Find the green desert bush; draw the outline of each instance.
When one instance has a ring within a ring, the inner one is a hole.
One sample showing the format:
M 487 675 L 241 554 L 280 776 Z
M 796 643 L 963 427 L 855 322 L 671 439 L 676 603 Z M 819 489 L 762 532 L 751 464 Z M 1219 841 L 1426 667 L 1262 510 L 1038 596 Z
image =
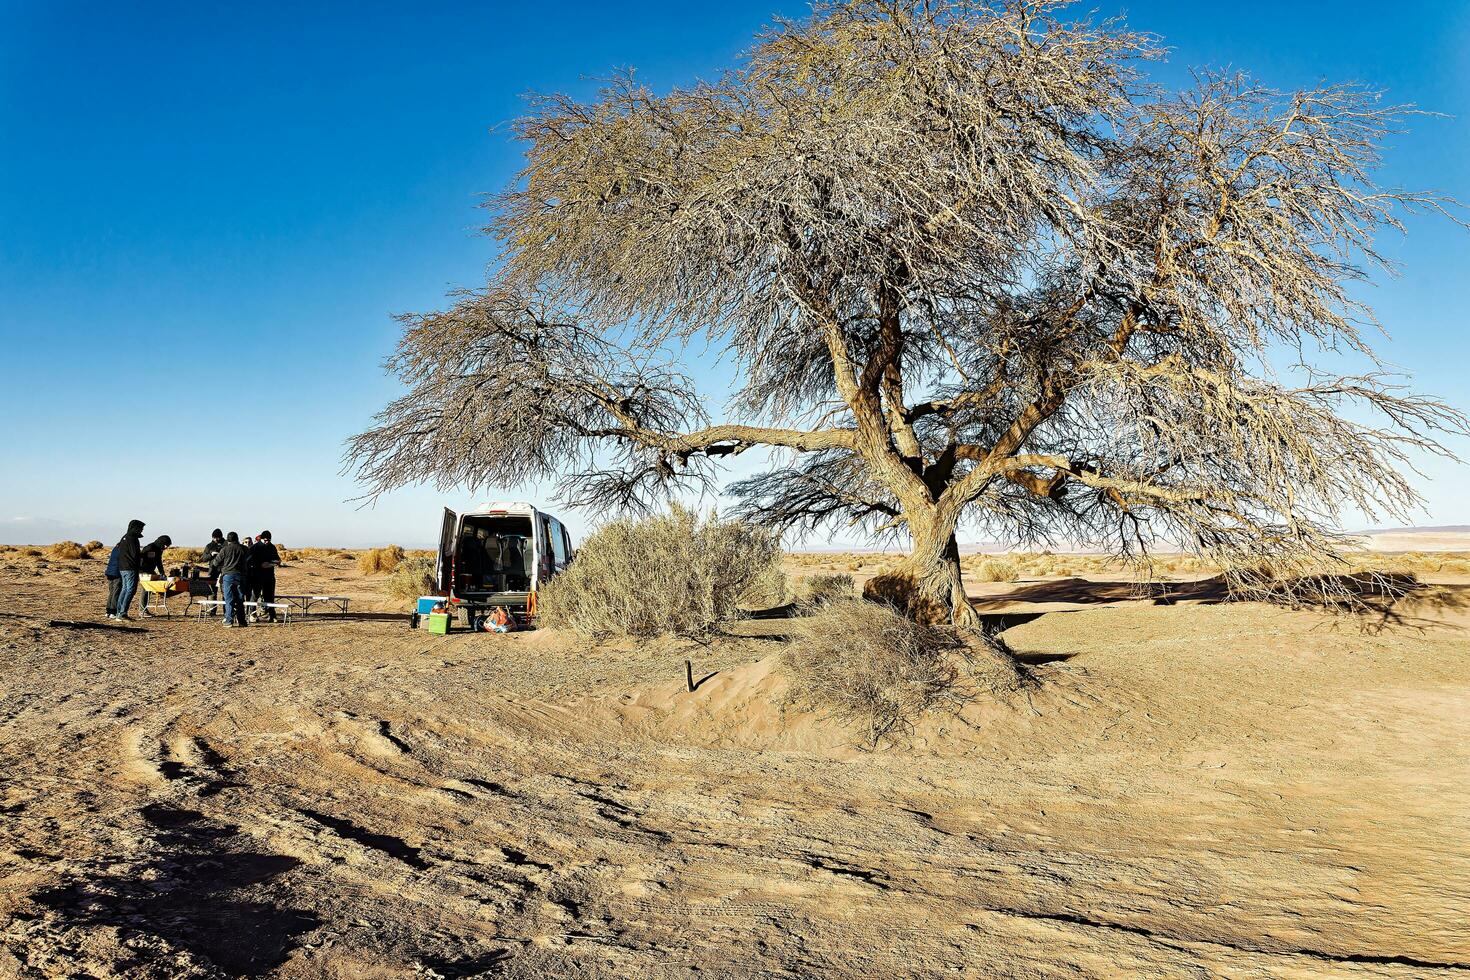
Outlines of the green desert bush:
M 387 586 L 389 593 L 397 599 L 412 599 L 433 593 L 435 589 L 436 556 L 414 555 L 399 563 L 392 573 Z
M 977 565 L 974 574 L 976 581 L 983 582 L 1014 582 L 1018 579 L 1019 575 L 1016 565 L 1005 559 L 988 559 Z
M 396 544 L 384 547 L 370 549 L 360 554 L 357 559 L 359 570 L 366 575 L 389 573 L 393 572 L 405 558 L 405 550 Z
M 835 573 L 831 574 L 816 574 L 803 577 L 798 581 L 795 592 L 797 600 L 805 604 L 813 605 L 835 600 L 855 597 L 855 580 L 851 574 Z
M 961 704 L 955 686 L 959 673 L 952 655 L 956 645 L 952 635 L 940 629 L 923 626 L 880 603 L 852 599 L 831 601 L 814 608 L 811 614 L 796 622 L 796 638 L 784 661 L 796 705 L 830 715 L 860 727 L 869 746 L 910 730 L 919 716 L 932 708 Z
M 46 557 L 58 560 L 77 560 L 89 558 L 87 549 L 79 543 L 69 540 L 65 540 L 49 545 L 45 550 Z
M 574 563 L 539 592 L 540 623 L 591 636 L 704 635 L 719 623 L 738 614 L 740 600 L 754 584 L 778 565 L 781 555 L 778 542 L 771 533 L 739 521 L 720 520 L 714 513 L 705 518 L 677 504 L 665 515 L 611 521 L 593 533 L 580 548 Z

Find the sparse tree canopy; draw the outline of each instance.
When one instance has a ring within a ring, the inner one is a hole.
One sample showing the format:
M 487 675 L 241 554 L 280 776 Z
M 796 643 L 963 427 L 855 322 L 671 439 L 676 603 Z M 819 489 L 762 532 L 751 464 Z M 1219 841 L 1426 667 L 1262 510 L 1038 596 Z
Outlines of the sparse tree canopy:
M 447 485 L 508 485 L 561 476 L 573 503 L 627 508 L 713 476 L 713 461 L 760 446 L 789 451 L 789 464 L 734 486 L 748 516 L 783 529 L 842 522 L 907 532 L 914 550 L 897 579 L 965 625 L 975 617 L 960 585 L 954 530 L 962 521 L 1009 540 L 1086 539 L 1135 556 L 1160 539 L 1185 544 L 1235 573 L 1312 571 L 1337 554 L 1339 507 L 1398 514 L 1418 499 L 1407 462 L 1467 421 L 1444 404 L 1395 389 L 1387 375 L 1328 376 L 1319 363 L 1329 351 L 1375 360 L 1366 335 L 1377 326 L 1351 288 L 1384 264 L 1373 237 L 1414 211 L 1450 212 L 1453 201 L 1376 184 L 1380 145 L 1412 111 L 1352 84 L 1281 94 L 1240 75 L 1200 75 L 1190 91 L 1165 92 L 1145 78 L 1155 43 L 1117 23 L 1072 21 L 1058 4 L 851 0 L 817 5 L 811 18 L 764 32 L 742 64 L 717 80 L 657 95 L 627 76 L 610 81 L 593 103 L 540 96 L 517 126 L 528 160 L 517 186 L 496 199 L 489 232 L 503 245 L 498 273 L 484 290 L 460 294 L 446 312 L 410 316 L 392 367 L 410 388 L 349 446 L 348 461 L 375 492 L 430 478 Z M 728 358 L 744 381 L 725 418 L 716 420 L 666 352 Z M 1300 384 L 1281 380 L 1268 363 L 1284 356 L 1302 365 Z

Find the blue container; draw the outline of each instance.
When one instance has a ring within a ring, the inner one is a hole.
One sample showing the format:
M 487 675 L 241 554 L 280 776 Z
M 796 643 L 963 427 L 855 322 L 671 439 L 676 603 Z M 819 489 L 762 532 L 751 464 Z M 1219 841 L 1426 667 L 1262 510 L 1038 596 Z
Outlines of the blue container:
M 442 604 L 448 605 L 447 598 L 440 596 L 422 596 L 417 599 L 415 612 L 422 616 L 428 615 L 432 610 L 435 605 Z

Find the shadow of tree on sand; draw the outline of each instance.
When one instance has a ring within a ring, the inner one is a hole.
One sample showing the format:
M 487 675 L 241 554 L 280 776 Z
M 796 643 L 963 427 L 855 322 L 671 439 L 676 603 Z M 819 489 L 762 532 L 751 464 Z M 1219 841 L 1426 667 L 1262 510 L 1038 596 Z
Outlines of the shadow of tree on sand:
M 1028 584 L 1005 593 L 974 598 L 982 610 L 991 605 L 1064 604 L 1082 606 L 1132 602 L 1144 602 L 1159 605 L 1190 604 L 1209 605 L 1240 601 L 1279 601 L 1285 605 L 1323 612 L 1348 614 L 1368 631 L 1392 627 L 1425 628 L 1439 624 L 1432 614 L 1470 609 L 1470 585 L 1425 584 L 1410 574 L 1363 573 L 1323 575 L 1293 579 L 1280 590 L 1284 598 L 1274 600 L 1268 589 L 1234 591 L 1223 576 L 1180 582 L 1099 581 L 1071 578 Z M 981 612 L 987 632 L 999 632 L 1038 618 L 1049 611 L 1007 610 L 1003 612 Z
M 196 811 L 151 804 L 141 811 L 156 846 L 141 863 L 123 874 L 93 876 L 32 896 L 33 902 L 59 912 L 67 926 L 113 926 L 124 932 L 157 936 L 172 948 L 185 950 L 232 976 L 259 977 L 279 967 L 294 947 L 296 937 L 317 927 L 321 921 L 314 913 L 241 897 L 239 891 L 269 881 L 301 863 L 293 857 L 235 848 L 242 838 L 236 827 L 213 823 Z

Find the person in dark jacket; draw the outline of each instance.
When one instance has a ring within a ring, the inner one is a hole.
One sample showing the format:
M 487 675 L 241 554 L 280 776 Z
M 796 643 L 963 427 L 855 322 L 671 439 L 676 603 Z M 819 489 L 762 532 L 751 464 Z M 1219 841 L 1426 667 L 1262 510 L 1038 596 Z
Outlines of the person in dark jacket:
M 267 604 L 275 602 L 275 571 L 281 560 L 277 549 L 272 542 L 271 532 L 267 530 L 261 532 L 250 549 L 249 576 L 258 615 L 275 622 L 277 618 L 274 610 L 268 609 Z
M 161 578 L 165 577 L 164 551 L 172 545 L 171 536 L 161 535 L 151 543 L 143 547 L 140 552 L 139 569 L 140 576 L 146 574 Z M 148 604 L 148 591 L 139 590 L 140 611 L 145 611 Z
M 255 601 L 255 593 L 253 577 L 253 569 L 248 563 L 241 580 L 242 588 L 242 593 L 246 601 Z M 242 545 L 248 553 L 254 545 L 254 539 L 247 535 L 242 540 Z
M 210 593 L 210 598 L 215 600 L 219 598 L 218 574 L 216 567 L 216 557 L 226 542 L 222 530 L 217 528 L 212 531 L 211 541 L 204 547 L 202 561 L 206 567 L 211 578 Z
M 221 530 L 217 528 L 212 531 L 211 541 L 204 546 L 202 560 L 205 565 L 213 568 L 215 558 L 226 542 L 225 536 Z
M 244 608 L 243 579 L 249 560 L 249 553 L 240 543 L 238 533 L 231 531 L 215 559 L 219 577 L 219 590 L 224 603 L 224 626 L 231 627 L 246 625 Z
M 108 583 L 108 593 L 106 614 L 109 619 L 115 617 L 121 586 L 121 576 L 119 570 L 119 558 L 121 547 L 121 542 L 113 547 L 111 551 L 105 573 L 105 577 Z
M 111 619 L 129 620 L 128 611 L 133 597 L 137 590 L 138 577 L 141 554 L 141 540 L 145 523 L 135 519 L 130 522 L 127 530 L 117 545 L 118 562 L 117 567 L 120 580 L 119 596 Z

